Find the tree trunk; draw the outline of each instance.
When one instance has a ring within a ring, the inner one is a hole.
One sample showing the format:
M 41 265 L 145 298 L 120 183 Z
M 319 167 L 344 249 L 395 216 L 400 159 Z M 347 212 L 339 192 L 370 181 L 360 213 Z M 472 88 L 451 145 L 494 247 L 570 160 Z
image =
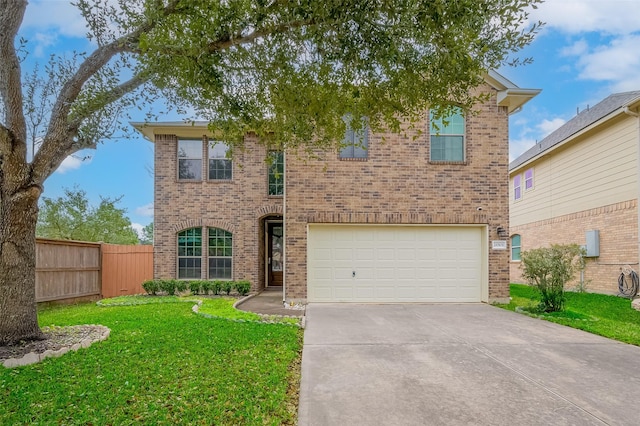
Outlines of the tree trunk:
M 41 191 L 37 186 L 23 187 L 12 193 L 4 193 L 5 189 L 0 189 L 0 345 L 4 345 L 22 340 L 31 340 L 42 339 L 43 335 L 38 325 L 37 318 L 37 309 L 35 289 L 35 229 L 37 221 L 38 201 Z

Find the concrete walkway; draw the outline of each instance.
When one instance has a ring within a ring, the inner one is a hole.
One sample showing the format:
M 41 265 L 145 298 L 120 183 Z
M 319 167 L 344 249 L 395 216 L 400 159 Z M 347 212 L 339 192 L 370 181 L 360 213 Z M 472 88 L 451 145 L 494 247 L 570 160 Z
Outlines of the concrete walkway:
M 256 295 L 237 305 L 236 306 L 237 309 L 262 314 L 275 315 L 298 316 L 304 315 L 305 310 L 291 309 L 285 308 L 283 304 L 282 293 L 282 287 L 269 287 L 257 295 Z
M 416 304 L 394 305 L 312 304 L 307 307 L 307 325 L 304 338 L 299 414 L 299 425 L 618 425 L 640 425 L 640 348 L 482 304 Z

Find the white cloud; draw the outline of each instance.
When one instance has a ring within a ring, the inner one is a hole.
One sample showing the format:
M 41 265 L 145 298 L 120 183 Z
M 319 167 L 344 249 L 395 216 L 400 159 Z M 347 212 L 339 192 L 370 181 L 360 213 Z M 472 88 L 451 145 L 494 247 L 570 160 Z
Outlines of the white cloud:
M 546 27 L 570 34 L 578 34 L 588 32 L 603 32 L 609 34 L 628 34 L 640 30 L 640 20 L 639 5 L 637 0 L 547 0 L 531 12 L 530 19 L 535 21 L 540 20 L 546 23 Z
M 84 164 L 88 164 L 92 161 L 90 156 L 85 157 L 81 157 L 76 155 L 72 155 L 65 158 L 60 165 L 56 171 L 56 173 L 64 174 L 71 170 L 75 170 L 79 168 Z
M 638 54 L 638 46 L 640 46 L 640 34 L 629 34 L 612 38 L 605 44 L 594 44 L 590 46 L 586 40 L 582 39 L 562 49 L 559 54 L 569 57 L 576 57 L 575 61 L 570 68 L 576 72 L 579 80 L 603 83 L 602 91 L 605 97 L 608 93 L 640 90 L 640 75 L 637 71 L 640 66 L 640 54 Z
M 532 138 L 523 137 L 523 138 L 510 141 L 509 148 L 509 162 L 511 162 L 525 152 L 530 148 L 536 144 L 536 140 Z
M 580 39 L 571 45 L 561 49 L 560 54 L 563 56 L 579 56 L 583 54 L 588 50 L 589 46 L 585 39 Z
M 578 64 L 580 71 L 579 78 L 586 80 L 618 82 L 638 76 L 637 70 L 640 65 L 640 56 L 638 53 L 638 47 L 640 44 L 640 35 L 628 35 L 612 40 L 608 45 L 593 47 L 588 53 L 584 53 L 579 59 Z
M 87 32 L 86 23 L 79 10 L 68 1 L 56 0 L 58 1 L 32 0 L 28 4 L 23 22 L 22 29 L 28 29 L 37 33 L 46 33 L 53 32 L 64 36 L 85 38 Z
M 148 204 L 141 206 L 137 207 L 135 210 L 135 214 L 142 216 L 144 216 L 153 217 L 154 213 L 154 204 L 152 203 L 148 203 Z
M 519 137 L 515 139 L 511 139 L 509 145 L 509 161 L 511 162 L 532 147 L 566 122 L 564 119 L 557 117 L 549 120 L 545 118 L 541 120 L 538 124 L 530 125 L 524 121 L 519 123 L 521 128 Z
M 131 226 L 131 228 L 135 231 L 139 238 L 143 237 L 142 236 L 142 233 L 144 226 L 138 223 L 132 223 Z
M 541 123 L 536 126 L 541 132 L 541 139 L 547 136 L 554 131 L 560 127 L 565 124 L 566 120 L 559 118 L 555 118 L 551 120 L 544 119 Z

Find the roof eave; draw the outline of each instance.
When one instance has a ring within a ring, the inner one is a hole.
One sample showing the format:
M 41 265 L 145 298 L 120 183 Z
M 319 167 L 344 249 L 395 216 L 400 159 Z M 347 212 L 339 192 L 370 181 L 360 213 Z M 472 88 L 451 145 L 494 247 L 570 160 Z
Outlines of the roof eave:
M 152 142 L 155 142 L 155 136 L 159 134 L 177 134 L 183 137 L 201 137 L 204 133 L 210 136 L 210 132 L 208 128 L 208 122 L 204 121 L 172 121 L 168 122 L 130 122 L 129 124 L 142 134 L 146 139 Z
M 510 88 L 499 91 L 497 95 L 497 102 L 498 106 L 503 106 L 508 108 L 509 115 L 510 114 L 517 112 L 522 108 L 522 106 L 539 94 L 542 89 L 532 89 Z

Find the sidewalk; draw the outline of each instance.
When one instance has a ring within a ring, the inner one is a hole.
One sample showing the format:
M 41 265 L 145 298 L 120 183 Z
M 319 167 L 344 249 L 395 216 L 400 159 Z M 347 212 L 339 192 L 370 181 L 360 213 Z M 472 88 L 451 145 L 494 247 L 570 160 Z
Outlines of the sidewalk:
M 282 297 L 282 287 L 268 287 L 267 289 L 237 305 L 236 306 L 237 309 L 261 314 L 295 316 L 303 316 L 305 311 L 297 309 L 289 309 L 284 307 Z

